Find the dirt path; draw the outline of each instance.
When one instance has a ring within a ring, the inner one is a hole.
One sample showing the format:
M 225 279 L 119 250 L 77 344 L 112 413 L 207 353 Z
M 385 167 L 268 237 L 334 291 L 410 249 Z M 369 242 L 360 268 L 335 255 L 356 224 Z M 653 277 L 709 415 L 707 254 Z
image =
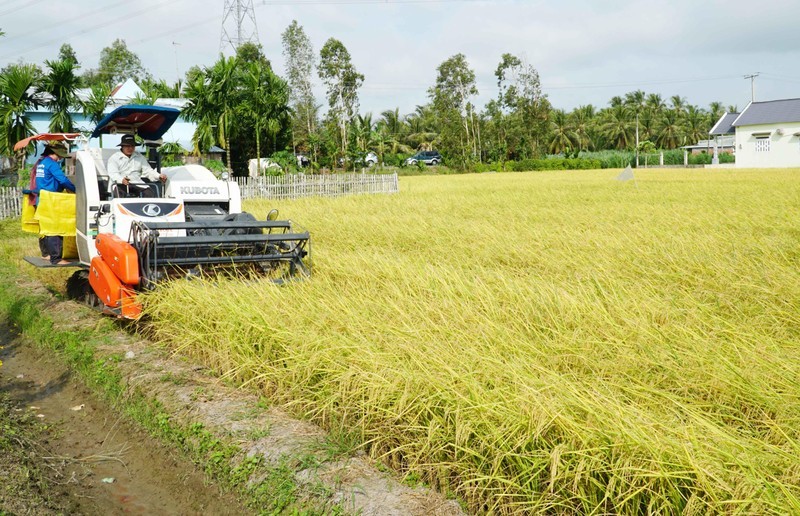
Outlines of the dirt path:
M 193 465 L 108 408 L 85 387 L 74 379 L 61 361 L 44 355 L 16 335 L 4 320 L 0 320 L 0 392 L 5 392 L 18 406 L 18 410 L 33 412 L 49 428 L 43 434 L 44 442 L 39 443 L 46 457 L 40 457 L 44 473 L 57 493 L 48 496 L 70 513 L 93 514 L 243 514 L 249 513 L 233 496 L 207 484 L 203 474 Z M 36 507 L 25 507 L 26 513 L 39 514 Z

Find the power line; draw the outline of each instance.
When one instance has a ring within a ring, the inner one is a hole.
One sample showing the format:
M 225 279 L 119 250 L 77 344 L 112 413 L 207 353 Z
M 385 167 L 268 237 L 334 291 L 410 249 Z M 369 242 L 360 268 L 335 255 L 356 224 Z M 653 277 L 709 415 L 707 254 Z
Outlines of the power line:
M 300 5 L 318 6 L 323 5 L 344 5 L 377 4 L 426 4 L 449 3 L 496 3 L 496 0 L 493 2 L 486 0 L 332 0 L 328 1 L 320 0 L 261 0 L 257 6 L 266 6 L 289 5 L 295 6 Z
M 73 18 L 65 20 L 59 20 L 59 25 L 66 26 L 75 21 L 83 21 L 95 14 L 103 12 L 107 12 L 118 5 L 125 3 L 130 3 L 125 0 L 122 0 L 112 5 L 105 5 L 100 9 L 94 11 L 81 13 L 81 14 Z M 52 33 L 53 27 L 49 25 L 43 25 L 39 28 L 34 30 L 27 30 L 23 32 L 7 36 L 4 41 L 5 42 L 12 41 L 18 38 L 23 37 L 28 38 L 38 33 L 43 32 Z
M 34 0 L 27 3 L 27 4 L 12 8 L 5 11 L 0 11 L 0 16 L 4 16 L 4 15 L 19 11 L 20 10 L 31 7 L 37 4 L 41 3 L 46 0 Z
M 72 37 L 90 33 L 98 29 L 107 27 L 116 23 L 129 22 L 131 19 L 151 14 L 153 10 L 162 8 L 170 4 L 163 2 L 158 2 L 144 9 L 138 7 L 135 12 L 123 15 L 114 20 L 101 22 L 81 29 L 65 36 L 61 36 L 41 43 L 21 51 L 16 51 L 12 54 L 0 56 L 0 60 L 10 59 L 30 52 L 34 50 L 60 42 L 64 42 Z M 81 19 L 85 18 L 84 14 Z

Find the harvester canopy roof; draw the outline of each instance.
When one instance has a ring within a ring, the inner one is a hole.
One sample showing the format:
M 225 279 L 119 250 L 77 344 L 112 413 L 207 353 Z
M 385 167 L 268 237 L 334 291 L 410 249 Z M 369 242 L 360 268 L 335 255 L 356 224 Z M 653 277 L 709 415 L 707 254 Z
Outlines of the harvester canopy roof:
M 31 136 L 17 142 L 14 146 L 14 150 L 17 151 L 28 146 L 32 141 L 56 141 L 73 140 L 81 136 L 81 133 L 43 133 Z
M 101 120 L 91 135 L 93 138 L 105 134 L 135 134 L 147 140 L 157 140 L 166 133 L 176 120 L 180 112 L 178 109 L 166 107 L 145 105 L 126 105 L 116 109 Z

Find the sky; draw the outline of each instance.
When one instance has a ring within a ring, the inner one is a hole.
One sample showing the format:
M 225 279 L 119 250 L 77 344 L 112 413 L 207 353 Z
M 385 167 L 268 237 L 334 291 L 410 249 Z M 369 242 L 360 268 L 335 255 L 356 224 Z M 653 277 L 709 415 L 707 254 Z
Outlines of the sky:
M 753 82 L 756 101 L 800 97 L 800 36 L 795 25 L 800 16 L 800 3 L 795 0 L 746 1 L 742 0 L 636 0 L 376 0 L 239 0 L 244 5 L 252 4 L 260 43 L 278 75 L 284 72 L 281 34 L 296 19 L 312 42 L 316 55 L 330 37 L 340 40 L 350 52 L 355 68 L 366 77 L 359 94 L 361 113 L 371 112 L 377 117 L 384 110 L 399 108 L 402 115 L 429 101 L 427 90 L 435 83 L 437 66 L 454 54 L 463 53 L 476 75 L 479 94 L 474 103 L 481 107 L 498 94 L 494 72 L 504 52 L 516 55 L 539 71 L 543 91 L 555 108 L 570 110 L 582 104 L 606 107 L 613 96 L 640 89 L 648 93 L 659 93 L 667 100 L 675 94 L 702 108 L 716 101 L 743 109 L 751 99 Z M 93 0 L 1 0 L 0 11 L 0 67 L 19 61 L 43 64 L 46 59 L 55 59 L 63 42 L 72 45 L 83 69 L 97 67 L 101 50 L 120 37 L 155 77 L 173 82 L 192 65 L 209 66 L 219 58 L 224 7 L 238 0 Z M 324 88 L 315 75 L 317 103 L 325 105 Z M 252 24 L 246 19 L 245 32 L 252 32 Z M 758 73 L 754 81 L 744 77 Z

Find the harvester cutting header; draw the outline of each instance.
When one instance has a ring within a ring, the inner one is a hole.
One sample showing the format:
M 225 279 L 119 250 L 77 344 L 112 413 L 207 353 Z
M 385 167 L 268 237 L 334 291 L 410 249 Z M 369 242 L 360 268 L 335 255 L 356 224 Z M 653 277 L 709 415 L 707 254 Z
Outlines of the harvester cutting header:
M 142 311 L 135 292 L 151 289 L 163 280 L 198 276 L 223 270 L 264 275 L 276 280 L 309 273 L 306 261 L 310 248 L 308 231 L 297 231 L 290 220 L 276 220 L 278 212 L 274 209 L 264 221 L 242 211 L 239 186 L 224 175 L 221 180 L 203 166 L 193 164 L 162 168 L 157 150 L 161 138 L 178 117 L 179 110 L 165 107 L 131 105 L 118 108 L 104 118 L 91 135 L 118 134 L 142 137 L 149 151 L 148 160 L 163 181 L 132 183 L 126 177 L 123 185 L 109 177 L 110 160 L 116 149 L 84 148 L 69 155 L 69 167 L 76 194 L 42 195 L 37 212 L 46 216 L 48 202 L 61 196 L 60 203 L 74 203 L 74 244 L 77 258 L 68 265 L 82 267 L 68 281 L 67 290 L 71 297 L 80 298 L 104 312 L 126 318 L 136 319 Z M 37 266 L 51 266 L 49 262 L 37 257 L 25 257 L 26 261 Z M 31 217 L 23 214 L 23 228 L 31 226 Z M 34 221 L 41 235 L 50 231 Z M 69 239 L 69 232 L 63 232 L 64 216 L 59 233 Z M 34 139 L 47 139 L 48 135 L 40 135 Z

